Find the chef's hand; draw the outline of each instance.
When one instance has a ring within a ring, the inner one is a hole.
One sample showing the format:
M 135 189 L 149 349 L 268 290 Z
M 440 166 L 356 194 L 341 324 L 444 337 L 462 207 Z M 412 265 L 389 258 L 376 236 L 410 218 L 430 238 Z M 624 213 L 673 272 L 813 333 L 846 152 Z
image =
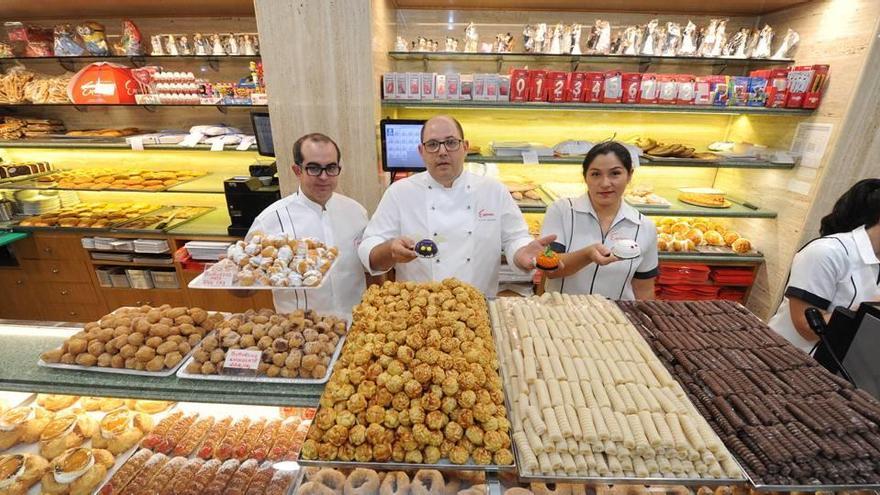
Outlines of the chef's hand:
M 415 246 L 415 242 L 411 239 L 405 236 L 401 236 L 392 240 L 390 246 L 392 257 L 394 263 L 407 263 L 412 261 L 417 258 L 417 256 L 414 250 Z
M 613 255 L 610 248 L 600 243 L 596 243 L 585 248 L 588 258 L 594 263 L 601 266 L 607 265 L 620 260 L 620 259 Z
M 534 240 L 517 251 L 514 257 L 514 262 L 521 270 L 531 270 L 535 268 L 535 264 L 537 257 L 546 250 L 546 248 L 558 237 L 555 235 L 551 235 Z

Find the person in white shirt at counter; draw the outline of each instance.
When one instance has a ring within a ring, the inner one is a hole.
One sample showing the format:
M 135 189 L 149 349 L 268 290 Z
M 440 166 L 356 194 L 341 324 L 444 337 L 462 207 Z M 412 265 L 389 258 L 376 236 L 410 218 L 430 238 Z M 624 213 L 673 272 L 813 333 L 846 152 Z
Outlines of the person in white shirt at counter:
M 588 151 L 583 163 L 583 175 L 588 191 L 578 198 L 563 198 L 553 203 L 547 210 L 542 227 L 542 235 L 555 235 L 565 252 L 559 255 L 561 268 L 547 273 L 545 290 L 573 294 L 601 294 L 613 300 L 654 299 L 654 280 L 658 274 L 657 232 L 654 223 L 623 200 L 624 193 L 633 176 L 633 164 L 631 152 L 619 142 L 607 141 L 596 145 Z M 627 259 L 621 259 L 611 253 L 615 243 L 620 241 L 635 241 L 639 248 L 637 256 Z
M 248 238 L 255 233 L 284 234 L 297 239 L 312 238 L 339 249 L 339 255 L 329 273 L 329 277 L 320 288 L 308 290 L 280 289 L 273 290 L 275 310 L 280 313 L 287 313 L 301 308 L 350 317 L 353 307 L 359 303 L 366 286 L 366 274 L 357 255 L 357 248 L 368 219 L 366 210 L 355 200 L 335 192 L 342 169 L 340 149 L 332 139 L 323 134 L 313 133 L 298 138 L 293 147 L 294 160 L 293 171 L 300 183 L 298 191 L 275 202 L 258 215 L 248 233 Z
M 767 325 L 802 350 L 812 354 L 820 339 L 810 327 L 805 316 L 805 310 L 812 306 L 822 311 L 828 319 L 836 307 L 856 309 L 863 302 L 880 300 L 880 220 L 880 179 L 864 179 L 853 186 L 837 200 L 830 214 L 822 218 L 820 225 L 820 237 L 809 242 L 794 256 L 783 302 Z
M 397 281 L 438 281 L 452 276 L 474 286 L 491 299 L 497 295 L 502 249 L 509 265 L 519 272 L 525 273 L 534 269 L 536 257 L 556 238 L 552 236 L 536 240 L 529 234 L 525 219 L 505 186 L 493 178 L 476 175 L 464 170 L 464 163 L 469 144 L 458 121 L 448 116 L 436 116 L 427 121 L 422 129 L 419 151 L 426 167 L 426 171 L 394 183 L 387 189 L 365 231 L 358 252 L 363 265 L 374 275 L 387 272 L 394 268 Z M 432 240 L 438 249 L 434 257 L 420 257 L 414 249 L 420 240 Z

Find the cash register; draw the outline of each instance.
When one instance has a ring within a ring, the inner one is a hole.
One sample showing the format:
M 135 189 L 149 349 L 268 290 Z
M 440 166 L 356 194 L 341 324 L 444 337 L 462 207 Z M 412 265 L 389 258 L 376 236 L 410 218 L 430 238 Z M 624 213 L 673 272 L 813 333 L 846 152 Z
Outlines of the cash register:
M 249 166 L 249 176 L 237 176 L 224 180 L 224 189 L 228 211 L 231 223 L 227 229 L 230 236 L 243 237 L 247 233 L 256 217 L 266 208 L 281 198 L 276 162 L 258 162 Z M 250 115 L 260 156 L 274 157 L 275 154 L 268 112 L 255 112 Z

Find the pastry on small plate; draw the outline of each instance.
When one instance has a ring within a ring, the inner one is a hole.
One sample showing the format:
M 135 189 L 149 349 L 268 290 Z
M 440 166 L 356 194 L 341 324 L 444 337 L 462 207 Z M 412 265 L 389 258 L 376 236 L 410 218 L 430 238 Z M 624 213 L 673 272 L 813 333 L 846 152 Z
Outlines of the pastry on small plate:
M 105 415 L 100 422 L 98 430 L 92 437 L 92 447 L 109 450 L 113 455 L 118 455 L 128 450 L 139 442 L 143 436 L 153 428 L 153 422 L 150 414 L 130 411 L 126 409 L 119 409 Z
M 98 423 L 86 413 L 79 414 L 64 414 L 55 416 L 46 426 L 40 435 L 39 440 L 40 454 L 51 460 L 62 454 L 69 449 L 80 446 L 98 431 Z
M 42 494 L 61 495 L 90 495 L 104 479 L 108 470 L 114 463 L 114 457 L 109 451 L 101 449 L 75 448 L 66 451 L 52 462 L 50 469 L 41 479 Z
M 0 455 L 0 492 L 4 495 L 25 495 L 33 485 L 35 485 L 49 468 L 49 464 L 47 460 L 39 456 L 31 454 L 13 454 L 9 455 Z
M 154 400 L 138 400 L 128 399 L 127 404 L 128 408 L 134 411 L 147 413 L 150 414 L 157 414 L 166 410 L 173 406 L 176 403 L 172 401 Z
M 45 427 L 51 421 L 53 414 L 43 409 L 32 406 L 20 406 L 7 411 L 0 416 L 0 450 L 5 450 L 19 443 L 32 443 L 37 441 Z
M 37 404 L 50 411 L 56 412 L 71 406 L 80 398 L 78 396 L 45 394 L 38 394 L 36 400 Z
M 620 239 L 614 244 L 611 250 L 612 254 L 619 259 L 623 260 L 634 259 L 640 256 L 641 252 L 638 243 L 633 240 Z
M 86 411 L 95 411 L 108 412 L 123 406 L 126 404 L 126 399 L 101 397 L 82 397 L 80 400 L 80 407 Z

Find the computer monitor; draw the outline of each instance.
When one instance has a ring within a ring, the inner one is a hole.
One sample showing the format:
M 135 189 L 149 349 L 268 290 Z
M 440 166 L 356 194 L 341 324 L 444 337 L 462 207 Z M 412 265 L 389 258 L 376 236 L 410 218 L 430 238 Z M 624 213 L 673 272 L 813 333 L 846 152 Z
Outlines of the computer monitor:
M 270 118 L 268 112 L 252 112 L 250 116 L 255 136 L 259 155 L 275 157 L 274 145 L 271 130 Z
M 853 379 L 858 387 L 880 400 L 880 366 L 877 359 L 880 354 L 880 309 L 876 304 L 868 303 L 863 303 L 858 312 L 859 317 L 857 330 L 848 350 L 843 358 L 842 363 Z
M 426 120 L 402 119 L 383 119 L 380 123 L 380 129 L 382 149 L 382 167 L 384 171 L 392 172 L 413 171 L 425 171 L 425 166 L 418 152 L 418 146 L 421 142 L 420 133 Z

